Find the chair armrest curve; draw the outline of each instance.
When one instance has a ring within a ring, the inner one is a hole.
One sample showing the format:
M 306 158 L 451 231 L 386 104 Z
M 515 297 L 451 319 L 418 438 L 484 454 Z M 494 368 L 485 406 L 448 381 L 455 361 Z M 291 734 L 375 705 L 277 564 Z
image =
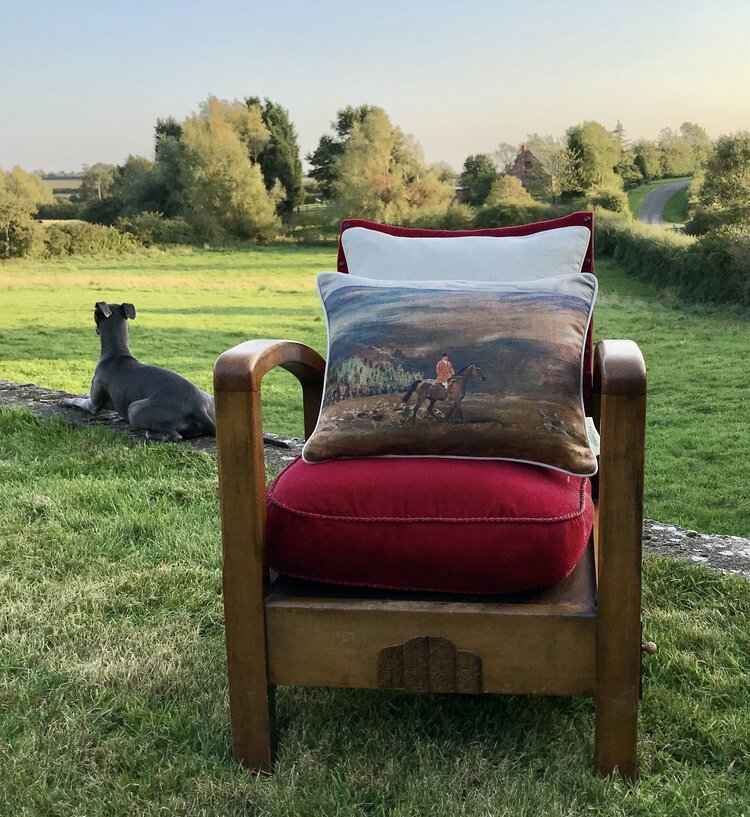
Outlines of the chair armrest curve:
M 594 394 L 633 396 L 645 395 L 647 391 L 646 366 L 643 356 L 637 344 L 630 340 L 602 340 L 596 344 L 594 359 Z
M 246 391 L 259 392 L 262 379 L 267 372 L 279 366 L 291 372 L 300 382 L 304 388 L 310 387 L 321 389 L 325 370 L 325 361 L 320 354 L 305 344 L 296 341 L 272 339 L 257 339 L 244 342 L 226 351 L 218 358 L 214 367 L 214 386 L 216 391 Z

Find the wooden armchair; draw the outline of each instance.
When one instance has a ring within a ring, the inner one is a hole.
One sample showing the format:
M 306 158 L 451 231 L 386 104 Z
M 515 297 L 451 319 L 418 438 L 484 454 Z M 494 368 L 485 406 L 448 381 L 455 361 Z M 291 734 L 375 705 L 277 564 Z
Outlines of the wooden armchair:
M 274 739 L 273 691 L 276 685 L 387 688 L 414 691 L 594 696 L 596 702 L 595 765 L 602 774 L 616 771 L 632 780 L 636 774 L 637 719 L 641 665 L 641 553 L 646 373 L 639 347 L 627 340 L 602 341 L 596 345 L 593 366 L 593 415 L 602 439 L 594 528 L 585 555 L 567 578 L 552 588 L 502 596 L 465 596 L 375 590 L 299 581 L 269 575 L 266 558 L 266 492 L 260 389 L 264 375 L 278 365 L 296 375 L 302 386 L 306 437 L 314 430 L 321 401 L 325 363 L 319 354 L 303 344 L 285 340 L 252 340 L 223 353 L 215 366 L 215 391 L 224 566 L 223 571 L 232 745 L 235 757 L 250 769 L 271 769 Z

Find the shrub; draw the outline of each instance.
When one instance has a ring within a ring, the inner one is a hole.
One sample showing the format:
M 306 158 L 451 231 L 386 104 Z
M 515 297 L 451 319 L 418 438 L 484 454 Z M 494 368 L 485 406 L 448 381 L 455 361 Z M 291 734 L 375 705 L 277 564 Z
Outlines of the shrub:
M 191 244 L 196 240 L 191 227 L 185 219 L 179 217 L 175 218 L 165 219 L 161 213 L 155 212 L 144 212 L 133 216 L 119 219 L 116 226 L 121 231 L 131 235 L 141 244 L 147 247 L 155 244 L 160 245 Z
M 571 211 L 566 207 L 556 207 L 540 203 L 536 203 L 531 205 L 505 204 L 483 207 L 476 214 L 473 227 L 477 229 L 516 225 L 553 218 Z
M 688 300 L 750 306 L 750 228 L 741 226 L 724 227 L 713 230 L 698 239 L 673 231 L 656 228 L 637 222 L 631 222 L 621 215 L 599 215 L 596 220 L 596 248 L 600 256 L 611 257 L 629 274 L 673 290 L 681 297 Z
M 454 230 L 467 230 L 473 228 L 475 216 L 475 211 L 468 205 L 453 201 L 448 205 L 447 209 L 433 212 L 423 213 L 410 221 L 409 226 L 425 229 Z
M 35 215 L 36 219 L 80 219 L 84 206 L 80 203 L 57 199 L 54 203 L 48 204 L 40 204 Z
M 534 199 L 519 179 L 508 175 L 504 175 L 499 177 L 493 182 L 488 195 L 485 200 L 486 206 L 518 205 L 527 206 L 533 206 L 535 203 Z
M 36 253 L 41 243 L 42 228 L 27 214 L 19 214 L 17 218 L 5 222 L 0 233 L 0 258 L 25 257 Z
M 592 198 L 592 205 L 596 208 L 601 208 L 612 212 L 628 214 L 630 213 L 629 205 L 627 196 L 623 191 L 619 190 L 607 189 L 602 188 L 595 191 Z
M 622 214 L 610 215 L 599 213 L 596 218 L 595 246 L 598 254 L 614 258 L 628 273 L 644 280 L 650 281 L 665 287 L 679 288 L 681 284 L 681 256 L 685 250 L 695 240 L 676 232 L 660 229 L 638 222 L 633 222 Z
M 701 301 L 734 303 L 745 306 L 750 306 L 750 226 L 724 226 L 706 233 L 688 248 L 682 263 L 682 290 L 687 297 Z
M 45 257 L 59 257 L 71 255 L 87 255 L 103 253 L 118 253 L 136 250 L 143 245 L 134 236 L 123 233 L 113 227 L 107 227 L 78 221 L 76 222 L 51 224 L 43 230 L 43 248 L 40 253 Z

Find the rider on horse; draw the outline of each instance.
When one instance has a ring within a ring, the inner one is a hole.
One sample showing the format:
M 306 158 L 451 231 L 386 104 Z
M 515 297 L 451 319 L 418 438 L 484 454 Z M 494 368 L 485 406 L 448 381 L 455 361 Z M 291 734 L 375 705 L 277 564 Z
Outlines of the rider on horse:
M 448 386 L 448 382 L 455 374 L 452 364 L 449 359 L 449 355 L 445 351 L 436 365 L 437 383 L 443 385 L 447 391 Z

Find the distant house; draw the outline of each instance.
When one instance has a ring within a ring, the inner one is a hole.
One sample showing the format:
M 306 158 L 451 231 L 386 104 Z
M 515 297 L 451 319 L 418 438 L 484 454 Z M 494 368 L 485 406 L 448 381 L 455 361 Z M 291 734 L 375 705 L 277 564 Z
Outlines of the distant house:
M 527 144 L 522 144 L 520 151 L 515 160 L 506 173 L 522 181 L 531 178 L 534 174 L 534 164 L 535 158 L 533 154 L 529 149 Z
M 559 177 L 549 173 L 525 143 L 521 145 L 520 151 L 512 165 L 507 170 L 508 175 L 519 179 L 527 190 L 533 195 L 543 195 L 551 192 L 555 194 L 559 193 Z

